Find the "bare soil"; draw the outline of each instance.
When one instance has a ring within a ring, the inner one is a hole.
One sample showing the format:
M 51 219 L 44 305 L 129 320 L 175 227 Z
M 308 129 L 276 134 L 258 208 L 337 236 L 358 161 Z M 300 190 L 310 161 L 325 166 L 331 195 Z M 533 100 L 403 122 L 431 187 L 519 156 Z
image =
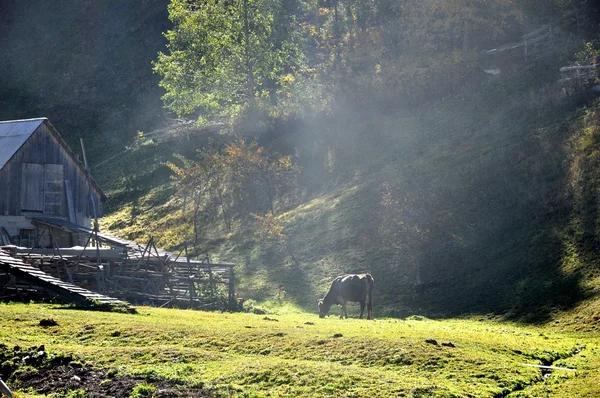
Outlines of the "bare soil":
M 215 397 L 214 393 L 201 388 L 190 388 L 178 385 L 162 380 L 149 380 L 139 377 L 112 375 L 110 371 L 90 368 L 82 365 L 68 356 L 47 356 L 43 346 L 31 348 L 24 350 L 19 347 L 9 348 L 0 343 L 0 376 L 13 390 L 20 389 L 27 391 L 34 391 L 40 394 L 56 394 L 56 396 L 66 396 L 71 391 L 84 389 L 87 398 L 128 398 L 135 387 L 142 383 L 150 384 L 156 386 L 156 391 L 152 394 L 152 398 L 209 397 Z

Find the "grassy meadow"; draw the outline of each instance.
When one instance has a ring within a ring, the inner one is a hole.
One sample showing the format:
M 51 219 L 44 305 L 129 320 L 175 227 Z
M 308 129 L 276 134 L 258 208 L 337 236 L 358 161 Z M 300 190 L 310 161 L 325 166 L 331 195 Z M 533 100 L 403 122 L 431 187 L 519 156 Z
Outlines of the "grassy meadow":
M 191 391 L 197 388 L 216 396 L 253 397 L 313 396 L 318 397 L 592 397 L 600 395 L 600 337 L 592 334 L 561 331 L 554 326 L 539 327 L 510 323 L 489 317 L 435 320 L 414 316 L 403 319 L 388 318 L 371 321 L 354 319 L 340 320 L 334 315 L 320 320 L 317 315 L 288 307 L 273 307 L 267 314 L 203 312 L 199 311 L 137 307 L 137 314 L 84 311 L 58 305 L 40 304 L 0 304 L 0 342 L 10 349 L 44 346 L 48 356 L 67 355 L 78 366 L 106 371 L 106 380 L 97 380 L 101 385 L 121 376 L 136 376 L 139 386 L 122 396 L 165 396 L 151 386 L 158 383 L 184 387 Z M 67 396 L 65 390 L 55 396 L 21 388 L 9 380 L 17 398 Z M 575 370 L 555 370 L 548 373 L 527 364 L 570 368 Z M 56 326 L 40 326 L 40 320 L 54 319 Z M 84 387 L 68 396 L 87 397 Z M 27 370 L 35 373 L 35 366 Z

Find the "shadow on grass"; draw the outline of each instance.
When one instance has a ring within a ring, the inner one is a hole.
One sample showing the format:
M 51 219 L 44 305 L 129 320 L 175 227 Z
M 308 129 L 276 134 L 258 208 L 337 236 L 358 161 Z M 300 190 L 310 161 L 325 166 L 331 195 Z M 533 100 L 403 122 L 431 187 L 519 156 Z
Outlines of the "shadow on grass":
M 579 270 L 565 271 L 562 264 L 568 251 L 565 243 L 559 235 L 554 233 L 544 233 L 542 238 L 529 230 L 523 230 L 523 234 L 517 234 L 510 246 L 511 250 L 508 254 L 505 246 L 491 247 L 488 238 L 483 239 L 480 246 L 473 249 L 468 258 L 469 265 L 456 273 L 443 275 L 433 282 L 427 282 L 416 288 L 412 287 L 413 300 L 409 302 L 411 307 L 418 310 L 416 313 L 436 318 L 477 314 L 492 314 L 516 321 L 534 324 L 548 322 L 559 311 L 568 311 L 590 296 L 581 285 L 586 277 L 585 270 L 591 264 L 586 264 Z M 426 277 L 428 281 L 435 280 L 430 271 Z M 544 228 L 547 232 L 552 227 L 546 225 Z

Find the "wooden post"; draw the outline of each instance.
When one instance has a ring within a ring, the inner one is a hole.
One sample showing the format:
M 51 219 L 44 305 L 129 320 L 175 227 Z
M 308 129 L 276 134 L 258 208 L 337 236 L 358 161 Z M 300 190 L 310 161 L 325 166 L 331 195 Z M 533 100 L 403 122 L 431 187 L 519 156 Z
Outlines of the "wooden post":
M 121 272 L 124 266 L 126 266 L 128 262 L 128 259 L 127 248 L 123 248 L 123 256 L 120 263 L 118 268 L 114 276 L 117 276 L 117 278 L 112 278 L 114 279 L 113 288 L 113 293 L 116 293 L 118 288 L 119 280 L 118 276 L 121 276 Z
M 45 226 L 44 229 L 40 235 L 39 231 L 39 227 L 38 226 L 36 222 L 36 232 L 37 236 L 36 237 L 36 241 L 32 248 L 31 247 L 27 255 L 28 256 L 30 256 L 34 248 L 37 248 L 39 244 L 39 241 L 41 237 L 48 227 L 49 226 Z
M 70 180 L 65 180 L 64 182 L 67 201 L 68 212 L 69 216 L 69 221 L 74 224 L 77 224 L 77 220 L 76 217 L 73 197 L 73 193 L 72 193 Z
M 189 279 L 189 286 L 190 304 L 190 308 L 194 308 L 194 298 L 196 297 L 195 290 L 195 285 L 194 280 L 192 276 L 190 276 Z
M 150 240 L 148 244 L 148 255 L 144 263 L 143 263 L 145 266 L 143 272 L 144 270 L 144 274 L 145 280 L 144 278 L 144 283 L 146 283 L 148 279 L 148 275 L 149 265 L 151 259 L 152 251 L 153 246 L 154 248 L 154 243 L 153 236 L 150 236 Z M 145 288 L 144 288 L 143 292 L 146 292 Z M 138 277 L 138 275 L 136 272 L 136 277 Z
M 205 259 L 208 266 L 209 282 L 210 299 L 213 300 L 215 299 L 216 291 L 215 281 L 214 281 L 212 269 L 210 262 L 210 259 L 207 252 L 206 255 Z
M 53 232 L 53 228 L 50 228 L 51 237 L 53 242 L 53 245 L 58 253 L 66 272 L 70 283 L 74 285 L 74 281 L 66 263 L 66 259 L 65 261 L 60 250 L 60 248 Z
M 13 396 L 12 392 L 10 390 L 6 384 L 0 378 L 0 393 L 4 395 L 9 398 L 12 398 Z
M 235 299 L 235 276 L 233 267 L 230 267 L 229 270 L 228 299 L 228 305 L 230 310 L 234 310 L 237 309 L 237 303 Z
M 83 256 L 87 248 L 90 243 L 92 238 L 92 234 L 90 234 L 89 233 L 88 238 L 81 253 L 78 257 L 78 264 L 76 265 L 79 265 L 80 258 Z
M 190 308 L 194 307 L 195 287 L 194 285 L 193 276 L 190 259 L 188 254 L 188 250 L 187 241 L 186 241 L 184 246 L 187 265 L 188 265 L 189 290 L 190 300 Z
M 97 209 L 94 197 L 91 180 L 91 176 L 88 165 L 87 160 L 86 154 L 83 141 L 83 138 L 80 138 L 80 142 L 84 160 L 84 163 L 88 185 L 88 188 L 90 199 L 92 206 L 92 211 L 94 218 L 94 228 L 96 251 L 96 261 L 97 271 L 101 273 L 100 258 L 99 246 L 98 231 L 98 220 Z
M 150 245 L 152 242 L 152 236 L 150 236 L 150 239 L 148 245 L 143 248 L 142 254 L 141 258 L 137 260 L 135 267 L 133 271 L 134 271 L 133 277 L 129 279 L 125 279 L 128 281 L 127 287 L 124 289 L 130 289 L 133 282 L 138 276 L 138 271 L 140 266 L 143 262 L 147 251 L 149 251 Z M 138 249 L 140 249 L 143 247 L 138 245 Z

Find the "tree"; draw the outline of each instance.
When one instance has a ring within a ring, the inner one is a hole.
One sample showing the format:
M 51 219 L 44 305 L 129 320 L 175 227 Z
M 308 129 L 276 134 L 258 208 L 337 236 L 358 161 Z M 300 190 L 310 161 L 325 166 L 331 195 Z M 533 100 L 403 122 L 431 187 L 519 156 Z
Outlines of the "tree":
M 269 104 L 275 100 L 282 77 L 297 73 L 304 63 L 294 18 L 290 13 L 295 10 L 292 0 L 172 0 L 169 9 L 169 15 L 174 27 L 166 33 L 169 54 L 160 53 L 153 69 L 162 76 L 160 85 L 167 91 L 163 98 L 167 107 L 179 115 L 196 115 L 201 122 L 220 116 L 236 117 L 258 106 L 257 102 Z
M 268 212 L 275 214 L 275 201 L 291 184 L 297 169 L 293 163 L 290 155 L 270 154 L 263 148 L 252 142 L 249 146 L 244 140 L 240 139 L 228 145 L 225 149 L 223 156 L 223 161 L 230 171 L 230 185 L 237 203 L 238 212 L 247 214 L 254 212 L 261 213 Z
M 174 155 L 183 165 L 182 168 L 171 162 L 166 163 L 172 171 L 176 180 L 177 192 L 179 196 L 183 197 L 184 201 L 183 210 L 187 211 L 187 204 L 188 198 L 191 202 L 193 207 L 193 215 L 194 245 L 197 244 L 199 237 L 199 216 L 206 203 L 214 193 L 219 193 L 219 185 L 223 168 L 219 157 L 212 153 L 205 153 L 200 162 L 187 159 L 181 155 Z
M 202 214 L 214 219 L 221 215 L 227 231 L 231 230 L 234 214 L 247 216 L 254 212 L 275 214 L 275 201 L 290 188 L 297 169 L 290 156 L 275 153 L 269 154 L 261 147 L 254 144 L 248 145 L 240 139 L 226 145 L 222 151 L 207 150 L 199 152 L 199 160 L 191 160 L 179 155 L 174 155 L 181 165 L 170 162 L 166 164 L 174 173 L 173 178 L 176 182 L 177 195 L 183 199 L 185 212 L 189 212 L 188 205 L 192 204 L 192 219 L 194 230 L 194 244 L 199 240 L 199 221 Z

